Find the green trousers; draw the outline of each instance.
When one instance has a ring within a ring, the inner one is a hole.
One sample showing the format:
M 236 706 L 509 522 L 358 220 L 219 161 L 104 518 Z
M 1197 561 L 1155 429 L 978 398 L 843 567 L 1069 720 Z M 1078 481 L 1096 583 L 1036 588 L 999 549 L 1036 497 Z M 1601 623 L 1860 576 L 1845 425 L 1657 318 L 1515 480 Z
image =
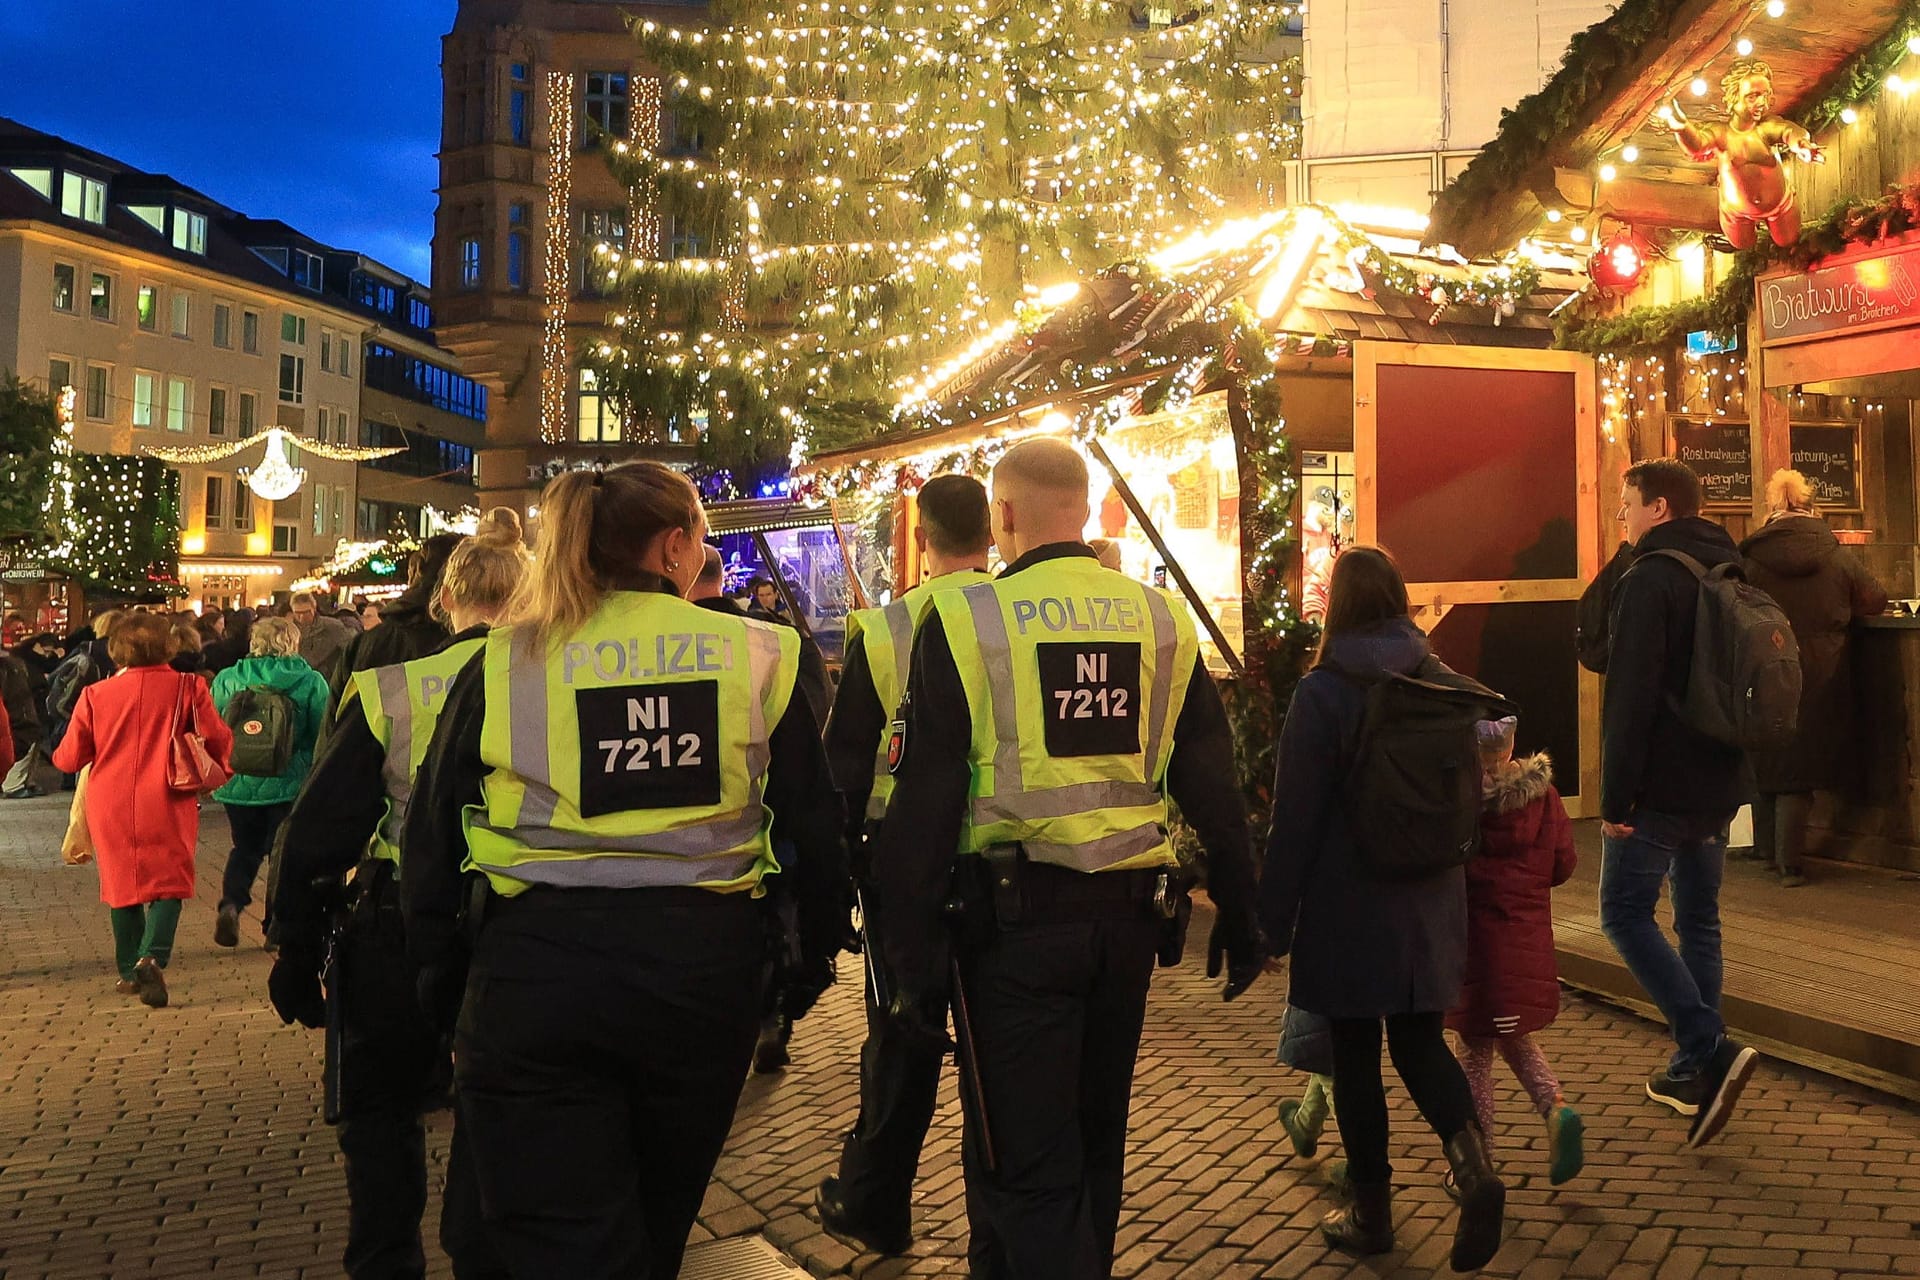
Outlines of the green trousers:
M 115 941 L 116 965 L 121 978 L 132 980 L 137 960 L 150 956 L 163 969 L 169 962 L 182 905 L 179 899 L 161 899 L 144 905 L 110 908 L 110 919 Z

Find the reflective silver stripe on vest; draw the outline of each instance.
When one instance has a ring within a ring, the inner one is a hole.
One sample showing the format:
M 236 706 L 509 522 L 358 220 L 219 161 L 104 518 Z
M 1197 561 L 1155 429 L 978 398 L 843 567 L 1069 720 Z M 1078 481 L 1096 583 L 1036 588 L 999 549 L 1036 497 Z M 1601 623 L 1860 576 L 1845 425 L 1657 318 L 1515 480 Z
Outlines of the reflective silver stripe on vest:
M 779 635 L 771 629 L 772 624 L 747 623 L 749 668 L 751 679 L 750 737 L 746 757 L 749 780 L 748 808 L 755 809 L 761 804 L 764 777 L 770 765 L 770 728 L 766 719 L 767 703 L 772 697 L 780 669 L 781 652 Z
M 1083 844 L 1069 845 L 1022 841 L 1021 845 L 1032 861 L 1092 873 L 1148 852 L 1164 843 L 1166 837 L 1158 823 L 1151 823 Z
M 996 797 L 1011 797 L 1024 792 L 1018 715 L 1010 640 L 999 599 L 991 583 L 966 588 L 961 592 L 971 612 L 992 702 L 996 744 L 994 759 L 994 790 Z
M 636 857 L 565 860 L 544 859 L 501 866 L 474 861 L 474 868 L 527 884 L 569 888 L 661 888 L 732 882 L 749 875 L 757 864 L 757 855 L 751 853 L 715 862 L 704 862 L 681 857 Z
M 475 825 L 531 849 L 620 855 L 653 854 L 680 859 L 708 858 L 727 853 L 756 838 L 764 821 L 764 809 L 757 802 L 746 809 L 718 817 L 710 822 L 668 831 L 626 836 L 527 826 L 496 828 L 478 819 Z M 511 868 L 497 868 L 507 875 L 518 877 L 519 873 Z
M 1159 790 L 1150 784 L 1108 780 L 1098 780 L 1007 796 L 999 794 L 974 800 L 970 809 L 974 825 L 986 825 L 1001 821 L 1035 821 L 1079 815 L 1095 810 L 1159 805 L 1161 798 Z
M 894 653 L 894 674 L 904 691 L 910 669 L 914 627 L 911 611 L 903 599 L 891 602 L 883 611 Z M 885 708 L 890 717 L 895 708 Z
M 409 694 L 407 673 L 403 665 L 381 667 L 374 673 L 384 713 L 390 724 L 389 739 L 383 764 L 385 784 L 389 800 L 389 829 L 396 841 L 404 827 L 406 812 L 413 791 L 411 762 L 414 710 Z
M 531 627 L 517 627 L 511 636 L 508 678 L 511 770 L 524 783 L 518 821 L 525 826 L 542 827 L 551 823 L 558 797 L 552 786 L 549 768 L 549 715 L 546 656 L 534 643 Z
M 1156 657 L 1153 697 L 1143 771 L 1151 778 L 1157 766 L 1164 737 L 1174 675 L 1172 669 L 1179 656 L 1178 634 L 1167 598 L 1158 591 L 1149 589 L 1146 593 L 1153 628 Z M 1182 677 L 1191 678 L 1190 671 Z

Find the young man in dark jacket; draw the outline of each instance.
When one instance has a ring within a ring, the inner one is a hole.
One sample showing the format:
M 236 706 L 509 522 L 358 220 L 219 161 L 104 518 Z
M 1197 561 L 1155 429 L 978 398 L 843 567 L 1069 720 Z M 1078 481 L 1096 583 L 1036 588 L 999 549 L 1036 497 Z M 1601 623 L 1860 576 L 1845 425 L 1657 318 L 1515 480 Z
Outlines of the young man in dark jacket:
M 1640 985 L 1668 1019 L 1678 1051 L 1648 1082 L 1647 1095 L 1694 1119 L 1687 1144 L 1697 1148 L 1718 1134 L 1752 1071 L 1756 1052 L 1726 1036 L 1720 1009 L 1723 970 L 1718 902 L 1730 819 L 1749 794 L 1744 753 L 1696 731 L 1676 712 L 1690 675 L 1700 585 L 1685 562 L 1655 552 L 1676 551 L 1707 568 L 1740 560 L 1737 548 L 1723 528 L 1700 517 L 1701 486 L 1693 472 L 1675 459 L 1654 459 L 1626 471 L 1620 516 L 1635 557 L 1614 592 L 1603 716 L 1601 923 L 1606 934 Z M 1678 953 L 1654 919 L 1661 889 L 1671 876 Z

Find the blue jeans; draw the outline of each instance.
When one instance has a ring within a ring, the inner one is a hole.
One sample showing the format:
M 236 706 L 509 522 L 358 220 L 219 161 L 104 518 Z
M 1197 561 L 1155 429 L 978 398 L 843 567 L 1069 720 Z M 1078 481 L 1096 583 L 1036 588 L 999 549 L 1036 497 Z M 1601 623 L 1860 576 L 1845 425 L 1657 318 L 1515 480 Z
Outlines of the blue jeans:
M 1635 832 L 1622 840 L 1604 836 L 1599 913 L 1603 930 L 1637 981 L 1668 1020 L 1677 1049 L 1668 1068 L 1677 1077 L 1691 1076 L 1707 1064 L 1725 1032 L 1720 1010 L 1723 974 L 1719 902 L 1730 815 L 1672 815 L 1641 811 L 1629 821 Z M 1680 944 L 1677 952 L 1654 917 L 1662 886 L 1671 877 L 1674 929 Z

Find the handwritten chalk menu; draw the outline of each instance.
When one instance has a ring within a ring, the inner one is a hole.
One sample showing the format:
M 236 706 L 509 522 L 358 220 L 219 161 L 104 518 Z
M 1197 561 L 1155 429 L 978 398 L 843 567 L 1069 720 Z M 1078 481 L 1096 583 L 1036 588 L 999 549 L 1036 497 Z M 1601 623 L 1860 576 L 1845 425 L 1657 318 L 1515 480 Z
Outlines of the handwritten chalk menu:
M 1805 475 L 1813 488 L 1816 504 L 1827 511 L 1859 511 L 1863 509 L 1862 488 L 1860 473 L 1857 423 L 1833 424 L 1791 424 L 1790 443 L 1793 467 Z
M 1753 488 L 1750 429 L 1748 422 L 1723 419 L 1702 419 L 1672 415 L 1668 419 L 1669 453 L 1689 466 L 1701 478 L 1706 504 L 1715 507 L 1752 506 Z
M 1882 252 L 1795 274 L 1762 278 L 1755 285 L 1763 346 L 1845 333 L 1864 332 L 1920 323 L 1920 243 L 1910 243 Z

